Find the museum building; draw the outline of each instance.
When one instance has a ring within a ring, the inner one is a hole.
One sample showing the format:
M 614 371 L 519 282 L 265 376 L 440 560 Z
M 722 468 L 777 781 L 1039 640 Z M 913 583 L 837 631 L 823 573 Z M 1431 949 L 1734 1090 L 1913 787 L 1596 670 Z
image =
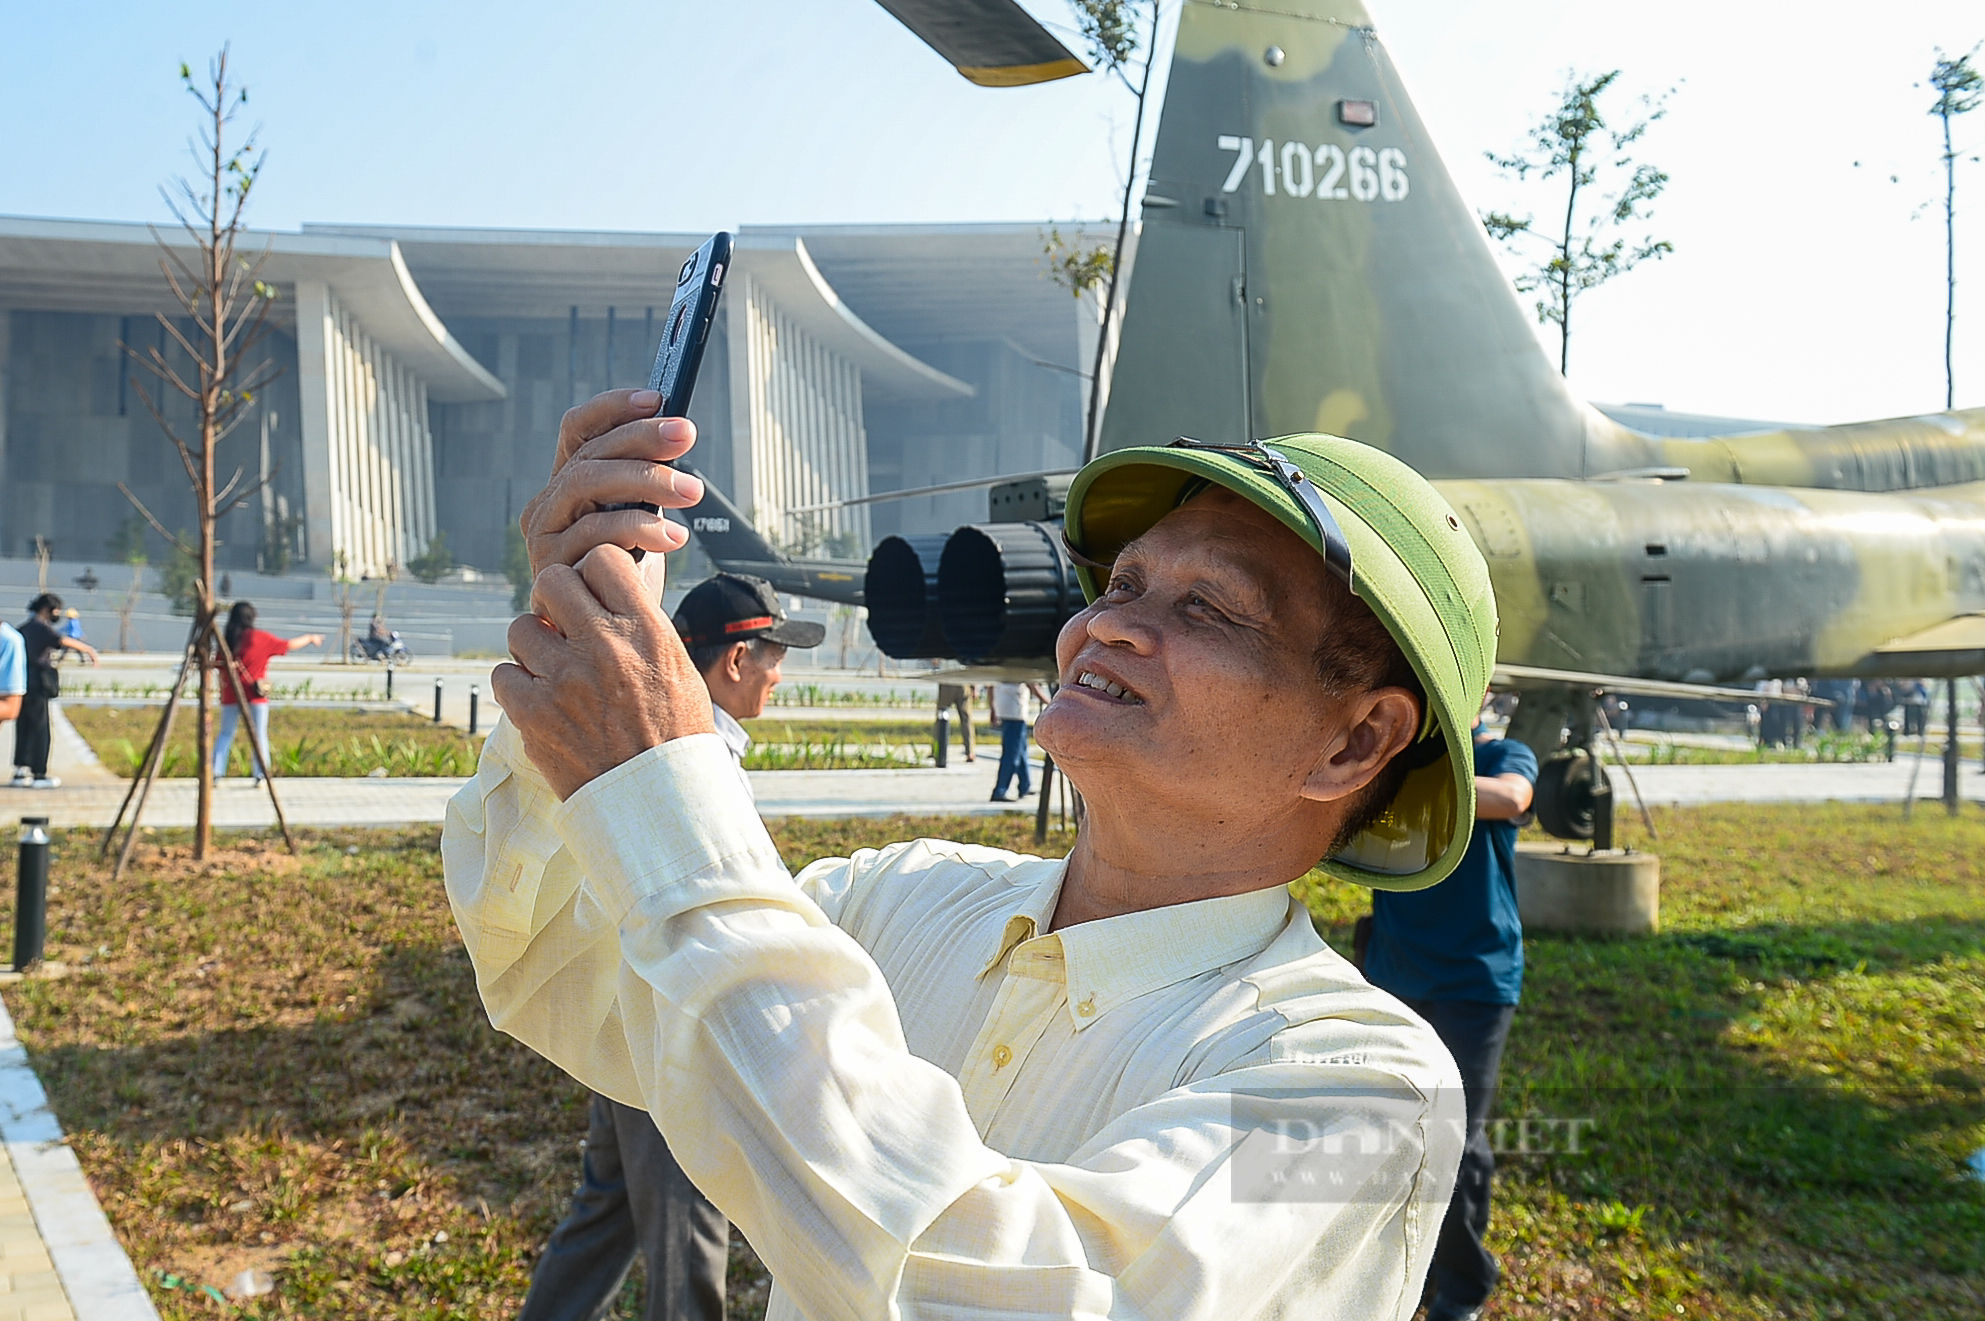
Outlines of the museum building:
M 680 266 L 705 235 L 307 225 L 299 232 L 252 232 L 240 247 L 277 295 L 257 357 L 276 372 L 218 450 L 220 477 L 266 484 L 221 523 L 220 564 L 250 570 L 280 558 L 320 573 L 341 561 L 353 576 L 379 574 L 421 555 L 441 533 L 455 561 L 500 571 L 507 529 L 546 476 L 562 412 L 601 389 L 644 384 Z M 976 477 L 1069 468 L 1078 464 L 1097 307 L 1045 278 L 1042 225 L 744 228 L 692 410 L 701 438 L 692 462 L 778 543 L 800 553 L 863 557 L 876 536 L 942 530 L 985 517 L 983 490 L 866 504 L 840 502 Z M 31 555 L 39 537 L 62 559 L 101 558 L 134 511 L 125 487 L 170 528 L 193 524 L 185 474 L 158 421 L 186 428 L 193 410 L 127 359 L 125 348 L 191 368 L 158 319 L 161 312 L 192 338 L 161 273 L 160 239 L 192 251 L 180 232 L 138 224 L 0 217 L 0 555 Z

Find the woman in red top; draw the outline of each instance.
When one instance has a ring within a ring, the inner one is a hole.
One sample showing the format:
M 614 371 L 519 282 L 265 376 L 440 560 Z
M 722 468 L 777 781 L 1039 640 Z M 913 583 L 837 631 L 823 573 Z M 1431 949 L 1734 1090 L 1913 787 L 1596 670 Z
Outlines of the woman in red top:
M 286 640 L 254 627 L 258 612 L 250 602 L 238 601 L 232 606 L 224 632 L 242 687 L 248 696 L 254 741 L 262 752 L 262 764 L 269 763 L 268 720 L 269 703 L 264 690 L 270 660 L 295 648 L 322 644 L 322 634 L 304 634 Z M 233 686 L 223 674 L 221 681 L 222 718 L 214 750 L 214 775 L 217 780 L 225 776 L 228 759 L 240 716 Z M 259 766 L 253 771 L 256 784 L 260 783 L 262 776 Z

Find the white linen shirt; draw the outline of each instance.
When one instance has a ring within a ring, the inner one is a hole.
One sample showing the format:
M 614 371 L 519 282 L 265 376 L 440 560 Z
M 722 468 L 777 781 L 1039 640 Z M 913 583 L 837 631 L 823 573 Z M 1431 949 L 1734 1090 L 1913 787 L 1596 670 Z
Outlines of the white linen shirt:
M 1284 887 L 1117 916 L 1048 933 L 1064 863 L 929 839 L 819 862 L 790 878 L 714 735 L 691 736 L 654 748 L 591 782 L 561 806 L 504 721 L 489 736 L 477 775 L 450 803 L 442 841 L 448 890 L 491 1020 L 598 1092 L 649 1109 L 690 1178 L 741 1228 L 774 1276 L 770 1321 L 891 1318 L 1409 1318 L 1415 1309 L 1461 1156 L 1464 1109 L 1455 1065 L 1430 1028 L 1325 947 Z
M 737 778 L 743 784 L 746 795 L 755 803 L 755 791 L 748 776 L 743 767 L 743 762 L 752 741 L 751 736 L 737 720 L 713 701 L 711 707 L 716 732 L 729 752 L 737 772 Z

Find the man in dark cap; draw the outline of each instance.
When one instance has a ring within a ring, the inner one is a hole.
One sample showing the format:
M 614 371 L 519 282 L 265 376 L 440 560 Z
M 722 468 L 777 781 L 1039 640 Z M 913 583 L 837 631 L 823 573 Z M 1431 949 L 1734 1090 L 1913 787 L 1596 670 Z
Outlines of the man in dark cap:
M 788 618 L 772 585 L 760 577 L 725 572 L 708 579 L 687 594 L 672 620 L 710 694 L 715 727 L 740 764 L 750 740 L 739 721 L 761 716 L 772 691 L 781 680 L 781 666 L 789 648 L 809 649 L 819 645 L 825 634 L 824 624 Z
M 520 1321 L 588 1321 L 604 1312 L 639 1251 L 648 1266 L 645 1317 L 650 1321 L 723 1321 L 729 1222 L 684 1174 L 648 1112 L 596 1094 L 591 1101 L 580 1183 L 566 1218 L 557 1226 L 539 1261 Z M 687 593 L 672 620 L 710 696 L 712 718 L 749 794 L 750 785 L 741 765 L 751 739 L 740 722 L 759 717 L 780 680 L 787 649 L 817 647 L 825 635 L 824 624 L 789 619 L 770 583 L 756 576 L 720 573 Z

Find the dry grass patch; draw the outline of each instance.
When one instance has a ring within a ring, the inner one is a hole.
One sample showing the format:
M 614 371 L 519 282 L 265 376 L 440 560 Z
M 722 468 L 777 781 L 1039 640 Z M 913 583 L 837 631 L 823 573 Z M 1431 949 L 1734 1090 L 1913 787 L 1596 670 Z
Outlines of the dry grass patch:
M 551 1065 L 489 1027 L 443 894 L 437 830 L 306 832 L 300 858 L 259 839 L 227 835 L 206 864 L 194 864 L 182 837 L 146 834 L 124 882 L 113 890 L 85 832 L 59 832 L 54 862 L 48 971 L 8 989 L 8 1003 L 66 1130 L 121 1239 L 168 1321 L 220 1311 L 208 1293 L 248 1267 L 271 1271 L 279 1292 L 239 1309 L 251 1317 L 510 1318 L 522 1300 L 536 1252 L 576 1183 L 585 1092 Z M 794 822 L 777 835 L 793 865 L 886 837 L 930 832 L 1014 846 L 1031 839 L 1029 823 L 1010 817 L 931 822 Z M 731 1316 L 763 1316 L 765 1275 L 741 1240 L 733 1245 Z M 615 1314 L 638 1316 L 638 1265 Z

